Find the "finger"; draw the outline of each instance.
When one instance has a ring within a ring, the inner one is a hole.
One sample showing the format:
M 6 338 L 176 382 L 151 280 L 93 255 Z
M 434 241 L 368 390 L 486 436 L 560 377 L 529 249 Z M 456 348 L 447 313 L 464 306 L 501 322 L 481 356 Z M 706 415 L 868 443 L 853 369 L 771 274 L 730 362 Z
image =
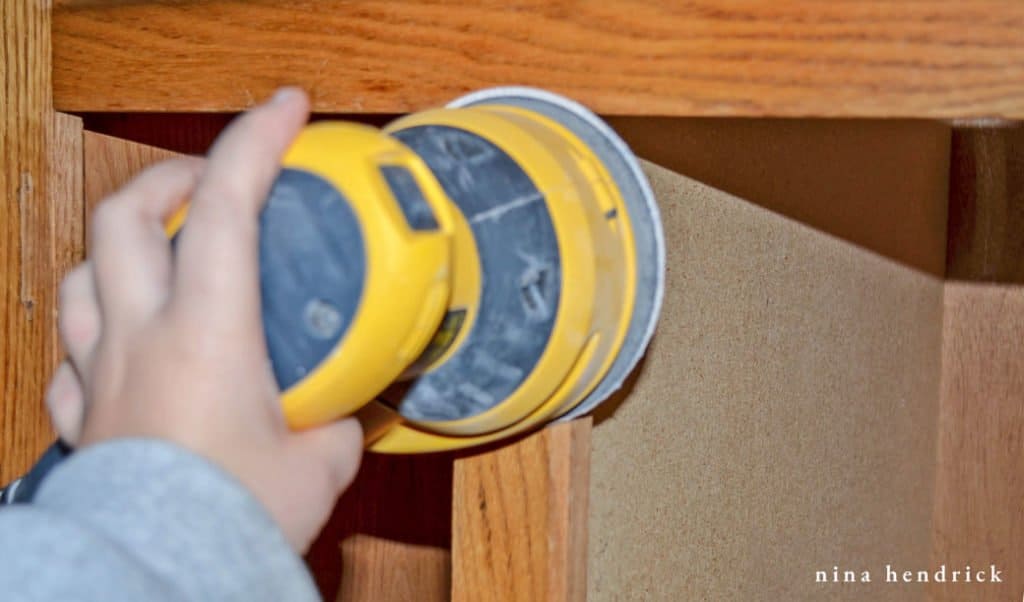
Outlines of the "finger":
M 85 401 L 82 387 L 74 370 L 68 362 L 63 362 L 58 368 L 53 377 L 45 395 L 45 401 L 52 423 L 60 438 L 69 445 L 75 446 L 80 438 L 84 416 Z
M 84 262 L 70 272 L 60 284 L 59 295 L 58 331 L 72 367 L 81 375 L 87 374 L 90 368 L 92 354 L 99 340 L 102 326 L 99 304 L 97 298 L 92 267 L 90 262 Z
M 350 418 L 345 420 L 314 429 L 288 435 L 286 454 L 277 453 L 274 468 L 284 471 L 278 481 L 286 484 L 282 490 L 269 495 L 262 489 L 257 490 L 268 509 L 282 527 L 289 542 L 298 553 L 305 553 L 312 541 L 321 530 L 340 494 L 354 479 L 361 460 L 363 435 L 357 420 Z
M 99 206 L 93 216 L 90 245 L 90 253 L 101 310 L 107 321 L 105 328 L 116 328 L 125 323 L 136 322 L 149 316 L 163 304 L 169 289 L 171 262 L 170 246 L 163 227 L 164 220 L 189 197 L 199 178 L 203 165 L 203 160 L 189 157 L 165 161 L 148 168 Z
M 287 88 L 278 92 L 271 101 L 252 110 L 237 119 L 218 139 L 210 153 L 206 170 L 194 194 L 185 226 L 178 241 L 174 301 L 217 324 L 252 324 L 258 317 L 258 216 L 269 190 L 280 169 L 281 157 L 307 120 L 310 102 L 299 89 Z
M 359 422 L 354 418 L 349 418 L 293 435 L 295 444 L 300 448 L 299 455 L 305 458 L 314 465 L 324 466 L 327 472 L 327 495 L 336 496 L 351 484 L 357 474 L 361 461 L 363 450 L 363 432 Z

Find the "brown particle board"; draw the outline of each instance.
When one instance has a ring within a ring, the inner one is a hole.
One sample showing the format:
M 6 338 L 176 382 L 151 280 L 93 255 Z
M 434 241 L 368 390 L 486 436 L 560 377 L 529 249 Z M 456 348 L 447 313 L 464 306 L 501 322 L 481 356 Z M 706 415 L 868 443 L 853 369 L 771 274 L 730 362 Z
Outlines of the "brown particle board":
M 783 599 L 920 600 L 923 587 L 883 584 L 885 565 L 928 567 L 934 483 L 942 311 L 942 281 L 661 167 L 645 165 L 663 213 L 668 247 L 668 280 L 663 317 L 652 346 L 628 396 L 598 410 L 593 437 L 588 583 L 590 600 Z M 816 572 L 834 567 L 871 571 L 872 584 L 815 584 Z M 929 186 L 915 194 L 936 194 Z

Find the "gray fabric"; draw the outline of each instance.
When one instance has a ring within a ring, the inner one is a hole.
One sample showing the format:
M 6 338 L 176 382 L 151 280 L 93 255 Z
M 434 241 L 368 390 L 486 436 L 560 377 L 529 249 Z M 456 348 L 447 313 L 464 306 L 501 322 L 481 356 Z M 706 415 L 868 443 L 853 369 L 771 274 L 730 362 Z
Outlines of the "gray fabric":
M 103 443 L 75 453 L 48 475 L 32 504 L 0 508 L 0 600 L 60 600 L 263 600 L 286 601 L 320 600 L 309 573 L 261 504 L 233 478 L 203 459 L 176 446 L 156 440 L 131 439 Z

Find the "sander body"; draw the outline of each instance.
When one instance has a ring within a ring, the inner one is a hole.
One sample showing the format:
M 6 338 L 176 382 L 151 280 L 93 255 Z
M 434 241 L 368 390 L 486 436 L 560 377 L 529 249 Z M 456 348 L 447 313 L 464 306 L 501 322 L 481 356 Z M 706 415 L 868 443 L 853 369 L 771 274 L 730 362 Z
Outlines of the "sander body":
M 282 394 L 283 413 L 292 429 L 308 428 L 354 414 L 362 420 L 369 450 L 387 453 L 420 453 L 469 447 L 530 430 L 551 421 L 584 415 L 619 388 L 642 357 L 656 324 L 664 288 L 665 250 L 658 208 L 635 156 L 607 124 L 578 103 L 539 89 L 510 87 L 478 91 L 441 108 L 410 114 L 381 129 L 350 123 L 324 121 L 307 126 L 290 148 L 261 215 L 259 242 L 262 315 L 270 363 Z M 47 471 L 71 451 L 58 441 L 28 475 L 1 493 L 0 502 L 26 501 Z M 172 238 L 186 221 L 187 206 L 166 226 Z
M 471 94 L 443 108 L 411 114 L 380 129 L 346 122 L 317 122 L 307 127 L 289 149 L 261 216 L 260 253 L 262 312 L 269 355 L 289 425 L 300 430 L 356 413 L 364 420 L 370 450 L 409 454 L 459 448 L 495 440 L 561 418 L 584 414 L 617 389 L 642 356 L 657 318 L 663 288 L 664 246 L 656 203 L 634 156 L 610 128 L 581 105 L 547 92 L 525 88 L 498 88 Z M 172 236 L 184 222 L 187 208 L 168 225 Z

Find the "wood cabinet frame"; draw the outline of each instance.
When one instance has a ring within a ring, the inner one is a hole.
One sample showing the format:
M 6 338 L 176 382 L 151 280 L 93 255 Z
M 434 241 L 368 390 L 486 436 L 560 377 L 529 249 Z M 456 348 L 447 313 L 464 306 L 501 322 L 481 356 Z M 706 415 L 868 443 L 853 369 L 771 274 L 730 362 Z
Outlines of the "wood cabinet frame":
M 1015 568 L 1013 597 L 1024 587 L 1024 376 L 1021 288 L 1024 278 L 1024 136 L 1012 120 L 1024 118 L 1024 4 L 1012 1 L 892 3 L 747 2 L 739 6 L 705 0 L 678 5 L 636 2 L 523 4 L 502 9 L 425 3 L 320 2 L 291 8 L 270 2 L 3 1 L 2 153 L 0 223 L 0 361 L 4 402 L 0 430 L 0 478 L 7 480 L 22 472 L 53 437 L 39 399 L 60 354 L 54 326 L 56 283 L 84 255 L 86 207 L 136 169 L 166 154 L 149 147 L 84 131 L 80 115 L 101 112 L 232 112 L 244 109 L 282 83 L 304 85 L 321 113 L 398 113 L 436 104 L 478 87 L 511 83 L 549 86 L 609 115 L 661 116 L 934 118 L 954 122 L 945 277 L 941 389 L 933 544 L 936 550 L 987 550 Z M 309 559 L 326 593 L 341 585 L 344 599 L 494 600 L 580 600 L 586 596 L 587 504 L 591 422 L 584 420 L 549 428 L 513 443 L 478 453 L 413 460 L 372 459 Z M 381 483 L 396 474 L 416 482 L 404 494 L 431 498 L 415 508 L 400 505 Z M 451 529 L 423 529 L 423 513 L 451 506 Z M 358 534 L 344 542 L 344 570 L 337 556 L 341 536 Z M 954 599 L 946 590 L 930 590 L 933 599 Z M 538 504 L 516 504 L 524 492 Z

